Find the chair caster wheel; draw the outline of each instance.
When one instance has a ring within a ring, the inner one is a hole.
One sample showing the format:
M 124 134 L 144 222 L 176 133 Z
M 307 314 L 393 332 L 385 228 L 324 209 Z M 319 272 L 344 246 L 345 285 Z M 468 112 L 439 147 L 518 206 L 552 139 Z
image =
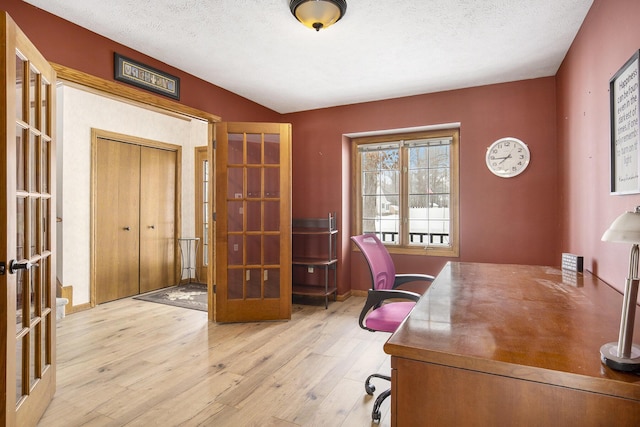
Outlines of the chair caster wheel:
M 372 384 L 366 383 L 365 386 L 365 390 L 368 395 L 373 395 L 376 389 L 374 385 Z

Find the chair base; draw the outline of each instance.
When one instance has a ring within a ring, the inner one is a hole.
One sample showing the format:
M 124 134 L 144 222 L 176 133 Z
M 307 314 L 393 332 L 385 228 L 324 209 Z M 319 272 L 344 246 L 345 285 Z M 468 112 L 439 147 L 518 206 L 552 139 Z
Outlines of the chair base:
M 384 400 L 391 395 L 391 390 L 390 388 L 379 394 L 374 403 L 374 404 L 371 416 L 373 422 L 379 422 L 381 418 L 380 408 Z M 369 381 L 373 378 L 378 378 L 386 380 L 391 382 L 391 378 L 388 376 L 376 373 L 368 376 L 365 382 L 365 390 L 368 395 L 373 395 L 376 389 L 374 385 Z
M 379 394 L 374 403 L 374 405 L 371 416 L 373 422 L 379 422 L 381 418 L 381 413 L 380 408 L 382 403 L 386 398 L 390 396 L 391 392 L 390 388 Z
M 375 386 L 369 381 L 373 378 L 378 378 L 383 379 L 389 381 L 392 379 L 388 376 L 375 373 L 377 374 L 372 374 L 368 376 L 365 382 L 365 390 L 368 395 L 373 395 L 376 389 Z

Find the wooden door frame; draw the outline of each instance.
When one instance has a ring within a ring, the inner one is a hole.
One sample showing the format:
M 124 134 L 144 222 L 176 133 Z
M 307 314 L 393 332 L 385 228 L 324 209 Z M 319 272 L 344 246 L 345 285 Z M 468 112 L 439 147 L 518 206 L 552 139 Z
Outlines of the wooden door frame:
M 215 131 L 215 124 L 221 122 L 220 117 L 198 109 L 122 84 L 96 77 L 86 73 L 55 63 L 50 63 L 57 74 L 58 81 L 64 82 L 81 86 L 103 96 L 108 96 L 144 108 L 183 115 L 206 121 L 208 125 L 208 158 L 211 166 L 215 167 L 215 150 L 213 146 Z M 215 305 L 214 300 L 213 275 L 209 273 L 208 286 L 209 303 L 208 314 L 208 320 L 214 322 L 214 311 Z M 212 215 L 216 208 L 215 203 L 215 189 L 210 184 L 209 196 L 212 206 L 210 213 L 210 229 L 216 227 Z M 215 259 L 213 255 L 215 251 L 215 238 L 209 252 L 209 266 L 215 266 Z M 216 173 L 212 168 L 209 173 Z
M 91 128 L 91 182 L 90 187 L 91 191 L 90 202 L 90 306 L 95 308 L 96 302 L 96 244 L 96 222 L 97 190 L 96 192 L 97 182 L 96 168 L 97 162 L 97 149 L 98 139 L 105 139 L 121 143 L 125 143 L 144 147 L 160 149 L 171 151 L 176 153 L 175 178 L 174 232 L 175 236 L 174 241 L 174 278 L 180 277 L 179 274 L 180 265 L 179 258 L 179 250 L 177 240 L 182 221 L 181 221 L 182 153 L 182 146 L 123 134 L 99 129 Z

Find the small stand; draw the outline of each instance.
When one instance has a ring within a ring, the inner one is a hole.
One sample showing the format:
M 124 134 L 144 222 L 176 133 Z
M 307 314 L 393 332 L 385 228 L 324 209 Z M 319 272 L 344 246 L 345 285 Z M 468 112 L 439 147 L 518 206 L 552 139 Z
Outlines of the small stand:
M 199 242 L 200 238 L 178 238 L 181 256 L 181 276 L 180 281 L 181 283 L 186 270 L 187 274 L 187 283 L 191 283 L 193 277 L 197 283 L 198 281 L 197 270 L 196 265 L 192 266 L 192 259 L 195 260 L 197 255 Z M 192 275 L 192 270 L 194 274 Z

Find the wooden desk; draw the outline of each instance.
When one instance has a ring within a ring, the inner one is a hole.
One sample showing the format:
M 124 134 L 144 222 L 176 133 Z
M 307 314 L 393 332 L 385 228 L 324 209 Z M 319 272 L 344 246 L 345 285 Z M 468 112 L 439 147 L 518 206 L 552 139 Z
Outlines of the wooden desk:
M 591 274 L 585 273 L 563 279 L 563 271 L 549 267 L 466 263 L 448 263 L 438 276 L 404 323 L 390 338 L 383 349 L 392 356 L 392 426 L 404 427 L 411 426 L 640 426 L 640 375 L 616 372 L 600 363 L 600 347 L 607 342 L 617 341 L 622 303 L 622 295 Z M 640 342 L 640 308 L 636 314 L 634 343 Z

